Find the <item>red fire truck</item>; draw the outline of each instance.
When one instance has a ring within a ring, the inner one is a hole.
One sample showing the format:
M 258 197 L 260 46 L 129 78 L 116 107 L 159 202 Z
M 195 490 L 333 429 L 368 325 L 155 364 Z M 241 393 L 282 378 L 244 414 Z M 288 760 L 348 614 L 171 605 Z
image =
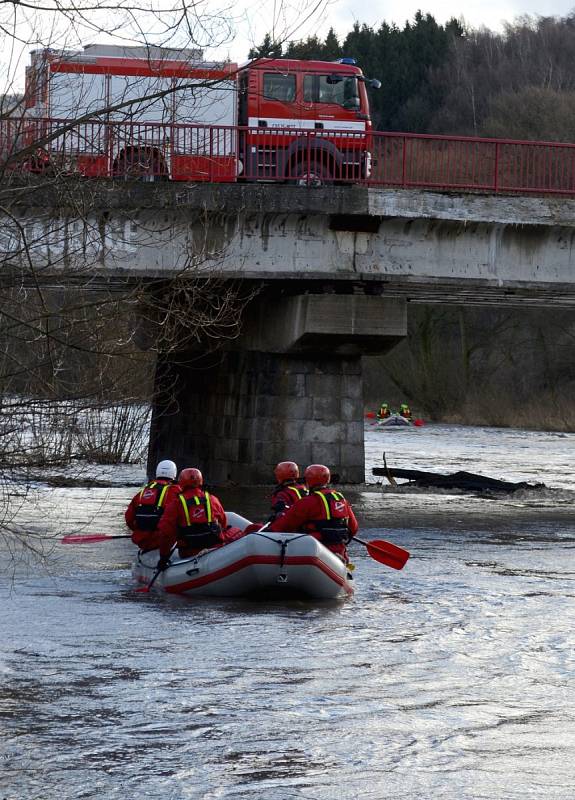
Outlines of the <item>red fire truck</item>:
M 35 170 L 57 169 L 90 177 L 138 177 L 193 181 L 284 180 L 299 183 L 320 183 L 339 180 L 354 181 L 370 176 L 369 136 L 371 128 L 366 84 L 378 88 L 380 82 L 367 80 L 351 58 L 333 62 L 261 59 L 242 66 L 230 63 L 219 64 L 202 61 L 201 51 L 91 45 L 80 51 L 34 51 L 26 77 L 26 142 L 41 141 L 43 145 L 29 161 Z

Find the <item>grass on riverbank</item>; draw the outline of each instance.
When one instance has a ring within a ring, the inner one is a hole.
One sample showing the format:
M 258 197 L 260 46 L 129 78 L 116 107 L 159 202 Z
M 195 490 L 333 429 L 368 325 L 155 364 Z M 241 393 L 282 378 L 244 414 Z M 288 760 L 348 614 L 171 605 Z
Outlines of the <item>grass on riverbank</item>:
M 452 424 L 473 425 L 493 427 L 510 427 L 531 430 L 541 430 L 559 432 L 575 432 L 575 406 L 572 400 L 562 397 L 558 398 L 550 393 L 539 394 L 532 402 L 517 405 L 512 398 L 501 393 L 487 392 L 465 401 L 460 409 L 433 417 L 435 421 Z

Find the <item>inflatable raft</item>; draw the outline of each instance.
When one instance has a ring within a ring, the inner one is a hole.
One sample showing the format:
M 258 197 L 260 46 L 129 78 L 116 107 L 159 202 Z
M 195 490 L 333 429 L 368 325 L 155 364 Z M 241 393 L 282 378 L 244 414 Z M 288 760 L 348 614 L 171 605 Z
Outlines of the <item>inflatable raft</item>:
M 222 547 L 206 551 L 192 558 L 182 559 L 173 556 L 169 566 L 155 580 L 154 587 L 166 592 L 191 596 L 337 599 L 353 594 L 352 577 L 341 560 L 312 536 L 299 533 L 273 533 L 265 530 L 260 533 L 251 533 Z M 157 550 L 139 554 L 131 572 L 135 580 L 144 585 L 149 583 L 155 573 L 158 554 Z M 243 529 L 249 522 L 238 515 L 228 513 L 228 522 Z
M 410 420 L 405 418 L 398 414 L 391 414 L 390 416 L 383 419 L 377 419 L 377 425 L 382 428 L 405 427 L 410 427 L 414 424 Z

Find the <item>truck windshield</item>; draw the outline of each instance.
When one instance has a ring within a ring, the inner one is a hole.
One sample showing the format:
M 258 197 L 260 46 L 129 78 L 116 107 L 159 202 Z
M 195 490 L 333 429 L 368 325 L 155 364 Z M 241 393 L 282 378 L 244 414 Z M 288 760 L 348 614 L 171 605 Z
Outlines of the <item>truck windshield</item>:
M 335 104 L 347 109 L 360 109 L 360 101 L 357 78 L 353 76 L 325 75 L 305 75 L 304 80 L 304 101 L 314 103 Z

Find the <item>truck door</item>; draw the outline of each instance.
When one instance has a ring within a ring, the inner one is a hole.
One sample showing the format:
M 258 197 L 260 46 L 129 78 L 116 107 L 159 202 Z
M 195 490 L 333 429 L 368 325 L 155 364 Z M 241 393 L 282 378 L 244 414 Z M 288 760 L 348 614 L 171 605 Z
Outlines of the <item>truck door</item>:
M 359 92 L 358 81 L 355 75 L 334 74 L 306 74 L 303 78 L 303 99 L 306 119 L 314 122 L 313 129 L 338 130 L 365 130 L 365 123 L 358 121 L 358 114 L 361 104 Z
M 248 71 L 244 70 L 239 74 L 238 85 L 238 125 L 245 128 L 248 124 Z
M 250 82 L 248 123 L 250 128 L 248 139 L 249 158 L 246 160 L 249 167 L 245 176 L 257 179 L 276 179 L 284 176 L 287 149 L 294 136 L 291 131 L 301 127 L 301 104 L 299 100 L 301 86 L 299 72 L 284 70 L 275 65 L 251 70 L 253 78 Z
M 71 61 L 55 61 L 51 63 L 52 70 L 48 87 L 49 95 L 49 114 L 51 118 L 71 120 L 92 113 L 97 114 L 109 105 L 109 78 L 106 74 L 91 72 L 91 65 L 78 65 Z M 76 125 L 70 130 L 49 142 L 52 163 L 58 163 L 60 169 L 72 171 L 77 170 L 87 176 L 96 177 L 109 174 L 108 131 L 106 123 L 96 119 Z M 54 123 L 57 128 L 61 123 Z
M 315 161 L 320 173 L 340 179 L 350 179 L 359 177 L 365 153 L 366 115 L 361 111 L 362 103 L 357 75 L 334 72 L 332 73 L 308 73 L 303 76 L 304 125 L 316 131 L 317 137 L 312 144 L 314 151 L 310 155 L 310 162 Z
M 258 118 L 250 122 L 251 126 L 263 128 L 296 128 L 300 126 L 301 118 L 301 111 L 297 102 L 297 82 L 298 74 L 294 72 L 282 73 L 276 70 L 264 70 L 260 72 L 261 82 L 261 90 L 259 94 Z

